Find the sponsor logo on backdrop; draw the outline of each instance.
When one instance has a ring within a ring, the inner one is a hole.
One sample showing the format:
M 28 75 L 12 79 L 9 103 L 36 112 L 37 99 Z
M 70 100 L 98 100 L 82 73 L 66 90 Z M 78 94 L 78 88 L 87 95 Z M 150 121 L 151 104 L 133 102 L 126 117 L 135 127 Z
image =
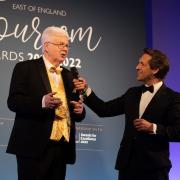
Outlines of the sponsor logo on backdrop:
M 102 135 L 104 126 L 103 125 L 91 124 L 87 124 L 79 123 L 81 124 L 77 124 L 76 129 L 76 144 L 78 145 L 78 149 L 81 150 L 86 150 L 97 151 L 103 151 L 103 149 L 99 149 L 101 137 Z M 86 145 L 88 145 L 88 149 L 85 148 L 87 148 Z

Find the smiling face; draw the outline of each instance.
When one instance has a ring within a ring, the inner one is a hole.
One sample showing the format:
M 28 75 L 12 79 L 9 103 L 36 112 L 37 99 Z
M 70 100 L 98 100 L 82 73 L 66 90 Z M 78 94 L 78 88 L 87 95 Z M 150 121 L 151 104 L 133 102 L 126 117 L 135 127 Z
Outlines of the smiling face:
M 64 61 L 68 54 L 69 48 L 69 42 L 67 37 L 62 35 L 54 34 L 56 35 L 51 36 L 50 40 L 48 41 L 50 42 L 45 42 L 44 45 L 44 52 L 45 52 L 44 54 L 46 57 L 50 62 L 52 64 L 56 66 L 58 66 Z
M 153 83 L 156 79 L 156 77 L 154 76 L 158 71 L 160 69 L 156 68 L 158 69 L 151 69 L 150 64 L 149 66 L 149 61 L 150 61 L 152 57 L 151 56 L 147 54 L 143 54 L 140 58 L 140 59 L 136 67 L 137 75 L 137 80 L 140 81 L 144 82 L 144 83 L 149 85 L 153 84 Z

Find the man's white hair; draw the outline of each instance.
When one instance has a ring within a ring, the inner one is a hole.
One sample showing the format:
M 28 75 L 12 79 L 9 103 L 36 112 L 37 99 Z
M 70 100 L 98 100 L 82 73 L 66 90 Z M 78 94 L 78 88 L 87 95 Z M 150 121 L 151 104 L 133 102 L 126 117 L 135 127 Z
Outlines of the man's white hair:
M 60 27 L 52 26 L 50 26 L 45 29 L 44 30 L 42 33 L 41 40 L 42 48 L 43 50 L 44 43 L 47 42 L 51 42 L 53 36 L 57 35 L 60 36 L 64 36 L 68 38 L 69 41 L 69 37 L 68 32 Z

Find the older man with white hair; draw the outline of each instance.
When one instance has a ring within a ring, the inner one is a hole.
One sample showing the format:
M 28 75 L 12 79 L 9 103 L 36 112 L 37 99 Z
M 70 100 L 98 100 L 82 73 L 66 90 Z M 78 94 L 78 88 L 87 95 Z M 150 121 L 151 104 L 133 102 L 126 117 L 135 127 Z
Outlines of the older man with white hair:
M 66 164 L 71 164 L 75 163 L 75 122 L 83 120 L 85 116 L 85 112 L 81 100 L 78 100 L 78 94 L 73 93 L 73 73 L 60 65 L 66 58 L 69 50 L 69 37 L 67 32 L 61 28 L 53 26 L 45 28 L 42 34 L 42 55 L 39 59 L 26 61 L 17 63 L 14 69 L 11 81 L 9 95 L 7 103 L 10 110 L 16 113 L 14 124 L 7 149 L 7 152 L 16 155 L 18 171 L 18 180 L 64 180 L 66 173 Z

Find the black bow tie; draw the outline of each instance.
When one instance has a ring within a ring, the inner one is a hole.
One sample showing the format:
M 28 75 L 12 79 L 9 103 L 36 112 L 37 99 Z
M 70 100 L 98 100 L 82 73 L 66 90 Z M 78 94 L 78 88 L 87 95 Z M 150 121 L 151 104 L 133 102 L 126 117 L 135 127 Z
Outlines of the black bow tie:
M 154 87 L 152 86 L 147 86 L 143 85 L 142 87 L 142 91 L 143 93 L 147 91 L 151 92 L 152 94 L 154 91 Z

